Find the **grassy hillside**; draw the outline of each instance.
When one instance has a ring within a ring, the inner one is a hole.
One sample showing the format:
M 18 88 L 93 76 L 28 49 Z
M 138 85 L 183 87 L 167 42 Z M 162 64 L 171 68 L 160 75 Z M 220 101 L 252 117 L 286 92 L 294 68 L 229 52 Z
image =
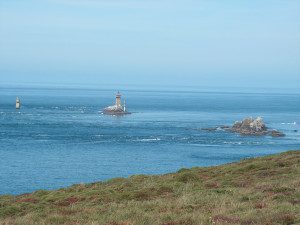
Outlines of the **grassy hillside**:
M 157 176 L 136 175 L 129 178 L 117 178 L 104 182 L 76 185 L 54 191 L 37 191 L 31 194 L 16 196 L 0 196 L 0 224 L 88 224 L 109 224 L 113 225 L 122 224 L 163 224 L 167 225 L 184 224 L 300 224 L 300 151 L 291 151 L 286 153 L 265 157 L 246 160 L 235 163 L 214 167 L 202 168 L 182 169 L 175 173 Z

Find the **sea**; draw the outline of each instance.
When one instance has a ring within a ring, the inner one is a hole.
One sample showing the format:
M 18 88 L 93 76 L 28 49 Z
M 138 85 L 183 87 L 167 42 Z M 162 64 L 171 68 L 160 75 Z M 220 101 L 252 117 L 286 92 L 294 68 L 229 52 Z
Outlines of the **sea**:
M 226 88 L 141 86 L 119 87 L 101 86 L 48 86 L 30 85 L 24 86 L 0 85 L 0 194 L 21 194 L 43 189 L 52 190 L 76 184 L 103 181 L 117 177 L 127 177 L 137 174 L 161 174 L 175 172 L 182 168 L 217 165 L 234 162 L 244 159 L 300 149 L 300 92 L 281 89 L 264 89 Z M 276 129 L 285 133 L 286 137 L 254 136 L 244 136 L 219 129 L 212 132 L 201 129 L 223 125 L 231 125 L 236 121 L 261 115 L 270 129 Z M 122 116 L 110 116 L 101 114 L 103 108 L 114 104 L 116 91 L 121 91 L 122 100 L 126 99 L 127 110 L 133 114 Z M 16 96 L 21 99 L 21 109 L 15 110 Z

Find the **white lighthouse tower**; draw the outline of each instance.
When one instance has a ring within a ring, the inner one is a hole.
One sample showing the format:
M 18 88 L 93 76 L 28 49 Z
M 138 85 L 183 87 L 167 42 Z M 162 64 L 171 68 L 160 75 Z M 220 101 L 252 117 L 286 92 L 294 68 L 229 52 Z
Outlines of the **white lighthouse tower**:
M 19 98 L 17 96 L 16 101 L 16 109 L 20 109 L 21 104 Z
M 117 109 L 121 109 L 122 108 L 121 101 L 121 95 L 119 91 L 118 92 L 116 95 L 116 105 Z
M 103 114 L 114 115 L 120 115 L 131 114 L 130 112 L 126 111 L 126 104 L 124 99 L 124 105 L 122 105 L 121 100 L 121 95 L 119 91 L 118 91 L 116 95 L 115 105 L 109 106 L 105 108 L 104 107 Z

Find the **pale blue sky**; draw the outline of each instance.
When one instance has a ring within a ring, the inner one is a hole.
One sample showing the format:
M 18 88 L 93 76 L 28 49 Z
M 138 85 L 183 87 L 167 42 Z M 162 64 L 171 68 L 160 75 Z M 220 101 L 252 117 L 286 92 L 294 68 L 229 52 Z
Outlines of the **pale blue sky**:
M 76 83 L 115 84 L 119 85 L 134 84 L 186 85 L 211 86 L 233 86 L 300 87 L 300 0 L 254 0 L 250 1 L 236 0 L 89 0 L 0 0 L 0 82 L 10 83 L 15 82 L 44 83 Z

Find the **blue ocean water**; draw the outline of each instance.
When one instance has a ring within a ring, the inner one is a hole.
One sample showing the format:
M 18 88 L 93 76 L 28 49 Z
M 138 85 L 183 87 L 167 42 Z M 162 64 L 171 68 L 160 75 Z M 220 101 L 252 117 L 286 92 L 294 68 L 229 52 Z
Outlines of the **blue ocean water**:
M 164 90 L 154 89 L 133 88 L 121 91 L 126 98 L 127 108 L 133 114 L 120 117 L 101 115 L 101 109 L 113 103 L 116 90 L 107 88 L 48 88 L 36 87 L 0 87 L 0 194 L 17 194 L 29 192 L 41 189 L 54 189 L 78 183 L 94 182 L 120 176 L 125 177 L 135 174 L 157 174 L 173 172 L 183 167 L 204 166 L 216 165 L 240 160 L 244 158 L 276 153 L 294 149 L 300 149 L 300 93 L 260 93 L 248 91 L 235 92 L 216 90 L 192 90 L 188 88 L 175 91 L 171 89 Z M 208 132 L 200 129 L 220 125 L 229 125 L 248 116 L 262 116 L 269 127 L 277 129 L 286 133 L 286 137 L 281 138 L 263 137 L 247 137 L 222 131 Z M 20 110 L 15 110 L 15 100 L 18 95 L 23 105 Z

